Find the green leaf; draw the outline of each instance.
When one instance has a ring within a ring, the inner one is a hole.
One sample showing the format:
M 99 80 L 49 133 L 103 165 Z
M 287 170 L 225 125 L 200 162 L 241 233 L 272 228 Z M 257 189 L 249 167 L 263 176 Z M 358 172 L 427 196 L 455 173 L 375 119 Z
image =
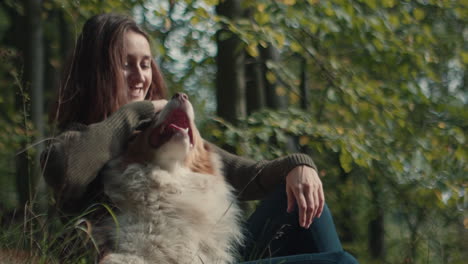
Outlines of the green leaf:
M 291 6 L 295 4 L 296 4 L 296 0 L 282 0 L 280 1 L 284 3 L 283 4 Z
M 267 24 L 270 20 L 270 15 L 268 13 L 264 12 L 257 12 L 254 14 L 254 18 L 258 25 L 262 25 Z
M 273 34 L 273 38 L 274 38 L 279 49 L 281 49 L 284 45 L 285 41 L 285 37 L 284 34 L 278 33 L 280 32 L 276 32 Z
M 463 51 L 459 53 L 461 54 L 460 55 L 462 59 L 463 64 L 468 65 L 468 52 Z
M 298 43 L 294 41 L 290 43 L 290 47 L 292 51 L 298 53 L 302 53 L 303 51 L 303 50 L 302 46 Z
M 246 48 L 247 53 L 251 56 L 254 57 L 258 57 L 259 55 L 258 47 L 257 43 L 253 43 L 249 44 Z
M 203 0 L 206 4 L 210 6 L 214 6 L 219 4 L 219 0 Z
M 423 18 L 424 20 L 425 15 L 425 11 L 423 9 L 419 8 L 416 8 L 413 10 L 413 14 L 416 20 L 421 21 Z
M 352 162 L 353 160 L 350 154 L 347 150 L 342 147 L 341 150 L 339 157 L 340 163 L 341 166 L 346 173 L 349 173 L 352 169 Z
M 390 8 L 394 7 L 396 3 L 395 4 L 395 0 L 383 0 L 382 2 L 384 7 L 389 8 Z
M 272 84 L 276 83 L 277 79 L 275 74 L 271 71 L 267 71 L 266 76 L 267 81 L 271 84 Z

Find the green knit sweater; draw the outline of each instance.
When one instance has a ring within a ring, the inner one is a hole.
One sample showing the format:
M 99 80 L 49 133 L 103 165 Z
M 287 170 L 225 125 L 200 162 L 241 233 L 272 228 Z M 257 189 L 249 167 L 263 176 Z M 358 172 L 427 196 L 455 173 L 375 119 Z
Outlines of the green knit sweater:
M 77 129 L 66 131 L 56 137 L 54 141 L 42 154 L 41 162 L 44 169 L 44 176 L 46 181 L 53 189 L 59 206 L 70 212 L 79 211 L 96 202 L 101 202 L 102 196 L 102 185 L 100 181 L 99 172 L 109 160 L 117 157 L 125 148 L 126 141 L 140 124 L 152 118 L 154 114 L 154 108 L 152 103 L 148 101 L 127 104 L 121 108 L 104 121 Z M 299 165 L 306 165 L 315 169 L 315 165 L 310 157 L 304 154 L 292 154 L 275 160 L 258 162 L 231 154 L 213 145 L 213 149 L 218 153 L 221 158 L 227 180 L 236 190 L 240 200 L 249 200 L 260 199 L 274 189 L 278 184 L 282 183 L 290 170 Z

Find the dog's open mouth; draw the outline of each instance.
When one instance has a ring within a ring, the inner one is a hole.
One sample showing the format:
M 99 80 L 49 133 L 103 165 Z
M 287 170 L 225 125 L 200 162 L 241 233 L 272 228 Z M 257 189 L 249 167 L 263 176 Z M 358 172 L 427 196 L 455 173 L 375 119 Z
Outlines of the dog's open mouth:
M 190 126 L 190 121 L 188 116 L 186 112 L 179 108 L 174 110 L 167 116 L 166 120 L 159 125 L 153 128 L 151 132 L 150 131 L 149 143 L 154 149 L 159 147 L 171 139 L 176 133 L 186 134 L 189 136 L 190 144 L 193 144 L 193 135 L 192 130 Z

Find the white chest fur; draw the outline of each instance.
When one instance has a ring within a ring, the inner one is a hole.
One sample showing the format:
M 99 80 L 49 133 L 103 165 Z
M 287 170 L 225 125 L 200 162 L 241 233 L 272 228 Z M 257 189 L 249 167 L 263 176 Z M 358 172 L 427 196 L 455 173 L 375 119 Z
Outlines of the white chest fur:
M 183 167 L 176 167 L 170 172 L 161 169 L 156 166 L 131 165 L 122 173 L 109 171 L 106 176 L 105 192 L 122 212 L 117 215 L 118 225 L 114 230 L 111 239 L 115 245 L 114 252 L 103 259 L 102 263 L 176 263 L 180 264 L 191 263 L 231 263 L 234 259 L 235 246 L 239 243 L 242 237 L 239 225 L 240 211 L 235 202 L 231 188 L 225 181 L 224 177 L 218 173 L 216 175 L 195 173 Z

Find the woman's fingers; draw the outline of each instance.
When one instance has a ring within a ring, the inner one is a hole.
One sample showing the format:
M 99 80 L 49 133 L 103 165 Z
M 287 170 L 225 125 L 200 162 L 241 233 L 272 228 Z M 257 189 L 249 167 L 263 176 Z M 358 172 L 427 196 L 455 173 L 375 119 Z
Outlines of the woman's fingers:
M 167 103 L 168 101 L 164 99 L 159 99 L 161 100 L 156 100 L 152 101 L 153 105 L 155 109 L 155 113 L 160 112 L 164 107 Z
M 301 227 L 306 227 L 307 219 L 308 215 L 307 214 L 307 203 L 305 197 L 302 192 L 302 190 L 300 190 L 296 189 L 295 195 L 299 211 L 299 223 Z
M 313 192 L 314 200 L 314 218 L 318 218 L 319 216 L 320 205 L 319 192 L 320 189 L 317 186 L 317 189 Z
M 322 214 L 325 203 L 325 199 L 324 195 L 323 188 L 319 188 L 318 190 L 319 198 L 318 197 L 319 206 L 317 214 L 317 218 L 321 217 L 321 213 Z
M 286 179 L 286 184 L 288 200 L 288 212 L 291 212 L 294 206 L 295 201 L 299 210 L 299 222 L 300 226 L 307 228 L 309 227 L 315 217 L 320 217 L 324 206 L 324 196 L 322 184 L 315 170 L 309 167 L 303 166 L 298 166 L 289 173 Z
M 314 217 L 314 214 L 316 210 L 314 196 L 312 191 L 311 193 L 311 189 L 310 186 L 305 185 L 303 189 L 304 189 L 304 196 L 306 197 L 307 205 L 306 210 L 307 218 L 306 216 L 306 221 L 303 227 L 304 227 L 308 228 L 312 222 Z
M 292 190 L 287 186 L 286 188 L 287 198 L 287 212 L 290 213 L 294 210 L 295 204 L 295 200 L 296 202 L 295 196 Z
M 299 217 L 299 224 L 301 227 L 308 228 L 308 227 L 312 221 L 313 215 L 313 207 L 311 206 L 313 203 L 310 193 L 302 185 L 296 185 L 290 189 L 287 193 L 288 199 L 288 212 L 292 212 L 295 204 L 297 204 Z

